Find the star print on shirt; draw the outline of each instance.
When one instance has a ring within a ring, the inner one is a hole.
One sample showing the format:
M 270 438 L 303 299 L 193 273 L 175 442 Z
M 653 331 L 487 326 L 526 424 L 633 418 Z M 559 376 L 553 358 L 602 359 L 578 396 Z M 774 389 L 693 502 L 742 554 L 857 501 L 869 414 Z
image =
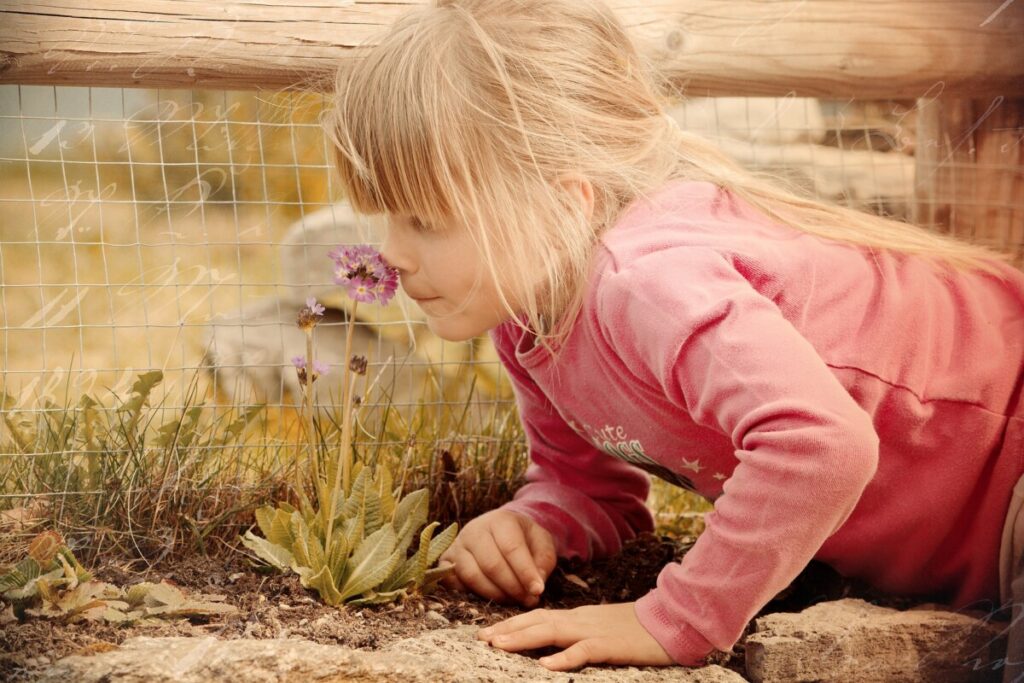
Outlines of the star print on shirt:
M 720 481 L 729 478 L 724 474 L 720 472 L 716 472 L 712 477 Z
M 691 469 L 695 473 L 699 473 L 703 467 L 700 463 L 699 459 L 694 459 L 693 461 L 689 461 L 684 458 L 682 467 L 687 469 Z

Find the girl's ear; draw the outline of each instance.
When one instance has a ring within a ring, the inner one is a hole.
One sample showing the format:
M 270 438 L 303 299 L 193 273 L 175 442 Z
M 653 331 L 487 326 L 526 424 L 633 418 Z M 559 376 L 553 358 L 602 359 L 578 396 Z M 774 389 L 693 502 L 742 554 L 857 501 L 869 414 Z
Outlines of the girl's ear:
M 594 210 L 594 193 L 592 184 L 586 177 L 578 173 L 561 173 L 556 179 L 556 184 L 566 193 L 570 200 L 578 205 L 587 220 L 591 220 Z

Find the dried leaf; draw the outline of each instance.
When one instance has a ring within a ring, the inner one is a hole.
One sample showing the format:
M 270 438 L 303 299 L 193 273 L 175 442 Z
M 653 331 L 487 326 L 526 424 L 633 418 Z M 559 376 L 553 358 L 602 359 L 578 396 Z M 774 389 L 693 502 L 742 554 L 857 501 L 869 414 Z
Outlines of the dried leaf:
M 588 583 L 577 575 L 570 573 L 565 573 L 564 575 L 565 579 L 574 584 L 579 586 L 585 590 L 590 590 L 590 587 Z
M 64 544 L 63 539 L 59 533 L 52 530 L 48 530 L 37 535 L 29 544 L 28 551 L 28 555 L 43 567 L 49 565 L 56 555 L 60 546 Z

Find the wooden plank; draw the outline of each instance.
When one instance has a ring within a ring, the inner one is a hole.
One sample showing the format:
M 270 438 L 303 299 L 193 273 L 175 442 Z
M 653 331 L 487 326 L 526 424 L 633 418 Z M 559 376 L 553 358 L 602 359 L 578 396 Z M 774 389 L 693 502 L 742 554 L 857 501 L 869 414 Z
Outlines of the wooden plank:
M 657 3 L 610 0 L 649 56 L 691 95 L 779 96 L 788 94 L 834 98 L 912 98 L 937 95 L 971 97 L 1024 94 L 1024 2 L 902 0 L 778 0 L 691 0 Z M 0 5 L 0 83 L 206 88 L 220 89 L 287 88 L 328 82 L 338 60 L 350 48 L 373 40 L 378 31 L 421 0 L 383 2 L 304 0 L 134 0 L 10 0 Z
M 918 134 L 916 153 L 915 205 L 914 222 L 966 239 L 1014 253 L 1018 265 L 1024 266 L 1024 99 L 1008 100 L 997 97 L 983 100 L 928 100 L 919 103 Z

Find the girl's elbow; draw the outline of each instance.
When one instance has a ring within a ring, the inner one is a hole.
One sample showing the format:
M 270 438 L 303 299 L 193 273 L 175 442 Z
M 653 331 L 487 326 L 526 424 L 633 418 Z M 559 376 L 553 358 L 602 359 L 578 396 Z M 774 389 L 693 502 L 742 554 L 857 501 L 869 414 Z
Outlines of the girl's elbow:
M 860 411 L 855 420 L 845 429 L 840 437 L 843 441 L 843 451 L 845 460 L 842 464 L 842 469 L 849 472 L 851 480 L 850 485 L 862 491 L 874 477 L 878 469 L 880 448 L 880 439 L 870 417 L 866 412 Z

